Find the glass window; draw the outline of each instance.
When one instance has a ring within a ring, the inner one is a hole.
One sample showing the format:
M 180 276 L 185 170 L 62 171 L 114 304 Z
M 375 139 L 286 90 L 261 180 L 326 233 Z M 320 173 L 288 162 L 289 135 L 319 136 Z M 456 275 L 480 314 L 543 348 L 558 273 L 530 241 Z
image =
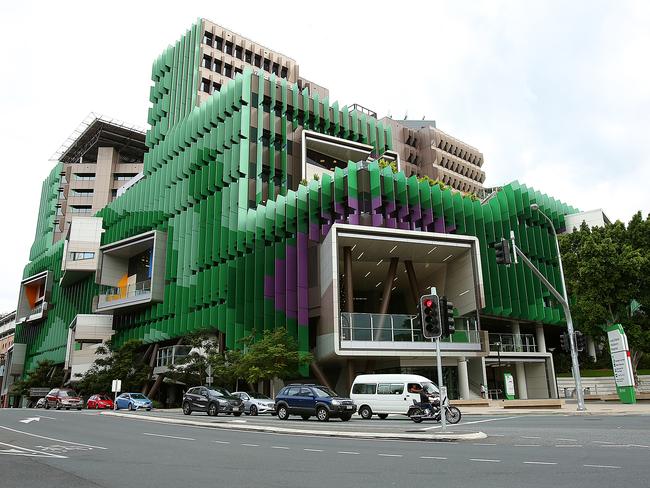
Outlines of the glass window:
M 228 64 L 225 64 L 224 69 L 224 75 L 228 77 L 232 77 L 232 66 Z
M 322 387 L 314 387 L 313 390 L 318 397 L 336 397 L 338 396 L 336 392 L 326 387 L 320 386 Z
M 71 252 L 71 259 L 74 261 L 85 260 L 94 259 L 96 253 L 92 252 Z
M 391 393 L 391 384 L 383 383 L 385 384 L 379 384 L 377 388 L 377 394 L 386 395 L 392 394 Z
M 92 207 L 91 209 L 91 206 L 78 205 L 74 205 L 76 206 L 71 206 L 71 213 L 77 213 L 75 214 L 86 213 L 91 213 Z
M 213 71 L 214 71 L 220 74 L 222 73 L 222 61 L 220 60 L 215 60 L 214 63 Z
M 232 55 L 233 53 L 233 43 L 229 41 L 226 41 L 225 48 L 225 53 L 228 54 Z
M 223 44 L 223 39 L 217 36 L 215 36 L 215 43 L 214 47 L 219 50 L 222 50 Z
M 127 181 L 137 176 L 137 174 L 131 173 L 115 173 L 113 177 L 114 181 Z M 210 83 L 208 79 L 203 81 L 207 81 L 208 89 L 209 90 Z
M 95 173 L 73 173 L 73 179 L 77 181 L 91 181 L 95 180 Z
M 270 68 L 271 64 L 270 60 L 265 58 L 264 61 L 263 65 L 263 69 L 266 71 L 270 71 Z
M 287 79 L 288 77 L 288 68 L 286 67 L 282 67 L 281 72 L 281 77 Z
M 260 55 L 256 54 L 255 57 L 254 65 L 259 68 L 260 66 L 261 68 L 262 58 Z
M 353 386 L 352 394 L 374 394 L 376 393 L 377 385 L 375 384 L 366 384 L 358 383 Z
M 284 395 L 289 396 L 298 396 L 300 392 L 300 388 L 298 387 L 290 387 L 285 391 Z
M 142 399 L 146 400 L 148 398 L 142 394 L 138 393 L 135 393 L 130 396 L 134 399 Z
M 245 53 L 244 59 L 246 63 L 251 63 L 252 61 L 252 53 L 250 50 L 246 50 Z
M 204 44 L 209 45 L 207 46 L 212 46 L 213 42 L 213 37 L 211 33 L 207 32 L 204 33 L 204 38 L 203 40 Z
M 235 46 L 235 57 L 239 59 L 242 59 L 243 55 L 243 51 L 242 47 L 238 46 Z
M 300 391 L 299 396 L 306 397 L 312 397 L 313 395 L 312 391 L 308 388 L 301 388 Z
M 261 393 L 253 392 L 254 393 L 250 393 L 250 397 L 256 399 L 271 400 L 271 398 L 270 397 L 266 395 Z
M 391 384 L 390 387 L 390 394 L 397 395 L 401 395 L 404 391 L 404 385 L 402 384 Z

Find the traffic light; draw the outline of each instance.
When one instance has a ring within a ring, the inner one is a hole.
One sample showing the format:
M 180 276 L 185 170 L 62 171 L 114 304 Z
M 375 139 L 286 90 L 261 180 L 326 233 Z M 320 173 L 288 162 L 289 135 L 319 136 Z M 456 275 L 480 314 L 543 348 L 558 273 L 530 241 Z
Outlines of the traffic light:
M 561 349 L 565 352 L 570 352 L 570 345 L 569 336 L 567 332 L 563 332 L 560 337 L 560 343 Z
M 501 264 L 510 265 L 512 262 L 510 250 L 510 242 L 503 237 L 499 242 L 495 243 L 494 248 L 496 252 L 496 263 Z
M 583 352 L 586 348 L 586 338 L 581 331 L 575 331 L 574 336 L 576 344 L 576 348 L 578 352 Z
M 441 320 L 442 326 L 442 337 L 448 337 L 455 333 L 455 325 L 453 312 L 454 308 L 453 302 L 449 301 L 446 297 L 441 297 L 440 300 Z
M 420 307 L 422 328 L 423 336 L 428 339 L 435 338 L 439 338 L 442 334 L 442 329 L 439 297 L 436 295 L 426 295 L 421 297 L 420 302 Z

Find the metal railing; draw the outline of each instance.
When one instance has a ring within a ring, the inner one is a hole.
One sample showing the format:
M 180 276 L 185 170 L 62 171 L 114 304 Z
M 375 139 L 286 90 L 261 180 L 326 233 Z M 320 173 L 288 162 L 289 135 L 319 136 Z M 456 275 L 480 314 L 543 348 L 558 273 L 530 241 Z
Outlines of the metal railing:
M 342 312 L 340 322 L 340 336 L 342 341 L 403 342 L 433 342 L 433 339 L 427 339 L 422 336 L 419 318 L 414 315 L 354 313 Z M 453 335 L 441 342 L 470 343 L 480 343 L 480 333 L 476 330 L 457 330 Z
M 151 291 L 151 280 L 144 281 L 122 287 L 106 287 L 101 295 L 104 296 L 106 301 L 120 300 L 128 298 L 131 298 L 150 293 Z
M 169 367 L 169 366 L 181 363 L 184 359 L 188 357 L 192 347 L 187 345 L 177 345 L 173 346 L 163 347 L 158 350 L 156 361 L 156 367 Z
M 533 334 L 494 333 L 493 333 L 489 334 L 490 351 L 511 352 L 537 352 L 536 340 Z
M 36 305 L 30 310 L 29 315 L 35 315 L 42 312 L 44 307 L 44 302 L 40 302 L 40 303 Z

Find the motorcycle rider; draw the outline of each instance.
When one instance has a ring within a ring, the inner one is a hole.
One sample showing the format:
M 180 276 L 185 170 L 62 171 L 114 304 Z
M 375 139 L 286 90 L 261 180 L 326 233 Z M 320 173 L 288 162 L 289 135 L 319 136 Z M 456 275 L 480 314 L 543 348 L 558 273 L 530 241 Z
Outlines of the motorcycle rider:
M 432 412 L 433 406 L 430 401 L 429 397 L 420 384 L 410 384 L 409 387 L 409 393 L 419 394 L 420 398 L 420 402 L 417 405 L 424 411 L 425 415 L 429 415 Z

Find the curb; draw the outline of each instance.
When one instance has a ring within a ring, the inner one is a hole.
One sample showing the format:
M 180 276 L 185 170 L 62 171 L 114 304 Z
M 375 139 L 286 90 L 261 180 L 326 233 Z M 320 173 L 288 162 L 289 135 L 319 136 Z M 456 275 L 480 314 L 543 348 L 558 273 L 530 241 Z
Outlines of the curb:
M 423 441 L 444 442 L 464 440 L 478 440 L 487 438 L 486 434 L 482 432 L 460 433 L 434 433 L 428 434 L 410 433 L 406 434 L 398 433 L 386 433 L 335 431 L 313 430 L 251 425 L 223 423 L 210 423 L 181 419 L 177 419 L 162 417 L 147 417 L 134 414 L 110 412 L 102 412 L 101 415 L 121 417 L 155 422 L 231 430 L 274 433 L 286 434 L 349 438 Z

